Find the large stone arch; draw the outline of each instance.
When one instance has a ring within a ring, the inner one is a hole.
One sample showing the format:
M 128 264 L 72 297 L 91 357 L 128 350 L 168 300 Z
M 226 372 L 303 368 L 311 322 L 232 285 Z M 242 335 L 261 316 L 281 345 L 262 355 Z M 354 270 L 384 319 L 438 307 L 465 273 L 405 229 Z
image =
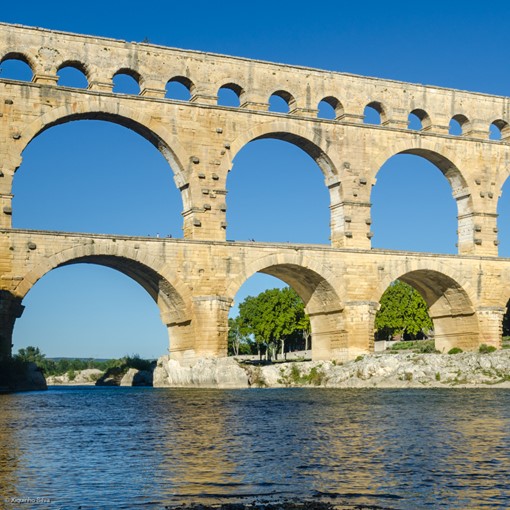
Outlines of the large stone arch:
M 375 184 L 377 174 L 381 168 L 391 157 L 401 154 L 406 154 L 415 155 L 425 159 L 436 166 L 443 174 L 450 184 L 453 196 L 457 202 L 458 216 L 472 212 L 473 208 L 473 200 L 470 189 L 468 179 L 460 169 L 460 165 L 455 162 L 458 157 L 458 153 L 449 149 L 446 145 L 439 150 L 433 140 L 430 145 L 420 140 L 411 142 L 406 140 L 392 143 L 387 146 L 382 148 L 373 159 L 370 166 L 374 174 L 373 184 Z
M 332 245 L 340 245 L 339 239 L 343 239 L 343 216 L 339 213 L 343 199 L 340 183 L 340 173 L 336 161 L 340 160 L 333 143 L 326 135 L 328 130 L 315 129 L 311 130 L 288 119 L 279 119 L 272 121 L 258 124 L 248 130 L 241 133 L 233 141 L 230 148 L 231 168 L 236 155 L 247 145 L 252 141 L 264 139 L 276 139 L 291 143 L 305 152 L 316 162 L 324 177 L 325 183 L 329 191 L 330 201 L 330 237 Z M 228 175 L 227 177 L 227 190 L 228 188 Z
M 344 359 L 347 346 L 347 340 L 342 312 L 344 307 L 336 290 L 335 279 L 332 274 L 318 263 L 305 257 L 301 254 L 272 254 L 257 259 L 245 266 L 238 276 L 231 281 L 226 290 L 226 295 L 233 303 L 234 298 L 241 286 L 252 276 L 258 272 L 270 275 L 280 279 L 294 289 L 304 302 L 306 311 L 310 318 L 312 334 L 312 356 L 313 360 L 322 359 Z
M 419 156 L 435 165 L 443 174 L 450 184 L 454 198 L 461 194 L 469 193 L 469 180 L 461 169 L 461 165 L 456 162 L 459 152 L 451 150 L 447 144 L 438 149 L 437 140 L 432 140 L 429 142 L 422 140 L 420 136 L 416 135 L 412 140 L 407 139 L 403 140 L 392 140 L 390 143 L 380 146 L 371 159 L 370 166 L 374 176 L 374 180 L 381 167 L 392 157 L 399 154 L 409 154 Z
M 118 99 L 108 100 L 98 97 L 96 98 L 89 98 L 85 101 L 61 106 L 52 110 L 38 118 L 28 125 L 20 134 L 16 147 L 21 154 L 31 141 L 41 133 L 54 126 L 77 120 L 102 120 L 114 123 L 130 129 L 143 137 L 159 150 L 168 162 L 174 174 L 174 179 L 178 188 L 185 186 L 188 182 L 188 164 L 189 156 L 181 145 L 176 136 L 172 134 L 168 128 L 161 126 L 156 126 L 150 115 L 123 104 Z M 184 209 L 190 207 L 187 196 L 183 194 Z
M 261 123 L 256 125 L 250 129 L 239 134 L 232 142 L 230 148 L 230 156 L 233 161 L 240 150 L 249 143 L 255 140 L 272 138 L 288 142 L 298 147 L 308 154 L 317 164 L 321 170 L 325 178 L 327 186 L 337 181 L 339 172 L 334 161 L 336 158 L 333 153 L 332 141 L 322 135 L 326 134 L 319 129 L 311 130 L 303 126 L 288 119 L 284 120 L 279 119 L 273 121 Z
M 113 244 L 88 242 L 80 244 L 63 250 L 46 257 L 26 274 L 16 287 L 15 291 L 18 296 L 23 298 L 38 280 L 55 268 L 78 263 L 89 263 L 103 265 L 117 270 L 128 276 L 141 285 L 151 296 L 160 307 L 163 320 L 166 324 L 190 320 L 191 306 L 192 301 L 190 290 L 169 269 L 167 265 L 155 257 L 141 253 L 137 249 L 123 246 L 116 248 Z M 168 323 L 166 318 L 175 320 Z
M 171 340 L 170 353 L 189 350 L 193 342 L 192 327 L 192 301 L 190 289 L 176 277 L 167 264 L 152 256 L 139 253 L 138 249 L 95 243 L 84 243 L 55 253 L 45 258 L 28 272 L 14 289 L 14 293 L 18 299 L 22 300 L 36 283 L 45 275 L 56 268 L 81 263 L 97 264 L 117 270 L 135 281 L 144 288 L 153 299 L 159 308 L 162 322 L 167 326 Z
M 437 142 L 422 140 L 419 134 L 412 140 L 396 140 L 383 146 L 372 156 L 369 164 L 372 175 L 371 183 L 375 186 L 377 174 L 385 163 L 394 156 L 402 154 L 415 155 L 428 161 L 438 168 L 445 177 L 450 185 L 453 198 L 456 202 L 457 210 L 457 230 L 458 236 L 457 243 L 459 252 L 472 252 L 474 220 L 475 206 L 469 179 L 466 174 L 467 170 L 463 172 L 458 161 L 459 152 L 452 151 L 446 143 L 438 149 Z M 373 187 L 369 193 L 372 196 Z
M 454 347 L 458 347 L 466 351 L 471 351 L 479 348 L 480 338 L 480 327 L 476 309 L 475 310 L 476 294 L 468 283 L 458 272 L 449 270 L 445 265 L 435 269 L 426 267 L 422 264 L 408 264 L 404 267 L 395 267 L 383 277 L 375 300 L 380 301 L 382 295 L 392 282 L 398 279 L 410 285 L 418 291 L 426 302 L 434 327 L 436 349 L 442 352 L 447 352 Z

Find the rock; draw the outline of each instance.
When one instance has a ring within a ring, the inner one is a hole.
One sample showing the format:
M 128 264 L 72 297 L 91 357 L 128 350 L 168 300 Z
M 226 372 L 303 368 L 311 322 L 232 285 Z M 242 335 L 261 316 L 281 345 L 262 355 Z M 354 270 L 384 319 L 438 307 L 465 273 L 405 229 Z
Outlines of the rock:
M 107 370 L 95 383 L 96 386 L 119 386 L 121 381 L 123 377 L 126 372 L 126 367 L 112 367 Z
M 247 373 L 239 365 L 233 358 L 202 358 L 189 365 L 182 364 L 175 360 L 170 359 L 168 355 L 158 359 L 158 363 L 154 372 L 153 383 L 154 387 L 188 387 L 223 388 L 245 388 L 249 386 Z
M 74 378 L 70 379 L 68 373 L 58 376 L 49 376 L 45 379 L 48 385 L 94 385 L 99 378 L 103 375 L 103 371 L 96 369 L 86 369 L 74 372 Z
M 130 368 L 125 374 L 122 378 L 120 382 L 120 386 L 153 386 L 153 373 L 150 371 L 142 370 L 138 370 L 134 368 Z
M 323 362 L 297 362 L 263 365 L 240 365 L 232 358 L 202 359 L 186 364 L 164 357 L 159 359 L 154 374 L 154 386 L 183 387 L 241 388 L 250 387 L 317 386 L 327 387 L 346 388 L 380 387 L 385 388 L 417 387 L 468 387 L 494 385 L 510 387 L 510 351 L 502 350 L 487 354 L 472 352 L 450 355 L 446 354 L 398 353 L 379 353 L 366 355 L 361 359 L 344 363 Z
M 33 363 L 29 363 L 26 376 L 26 381 L 22 383 L 18 384 L 18 389 L 25 390 L 43 390 L 47 389 L 47 384 L 44 375 L 40 369 Z
M 10 370 L 8 366 L 6 372 L 0 374 L 3 376 L 0 385 L 0 393 L 6 393 L 22 391 L 29 391 L 46 390 L 47 386 L 46 381 L 42 372 L 34 363 L 26 363 L 21 366 L 11 367 L 14 369 Z

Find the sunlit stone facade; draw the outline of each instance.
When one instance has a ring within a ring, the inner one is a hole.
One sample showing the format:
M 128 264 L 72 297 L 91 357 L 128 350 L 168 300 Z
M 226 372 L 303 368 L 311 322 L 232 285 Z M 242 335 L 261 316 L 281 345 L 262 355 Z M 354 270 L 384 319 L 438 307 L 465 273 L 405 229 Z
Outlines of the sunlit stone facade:
M 0 330 L 2 354 L 10 354 L 13 323 L 22 311 L 21 301 L 38 279 L 61 265 L 88 261 L 118 269 L 141 284 L 155 300 L 170 334 L 170 353 L 177 360 L 226 355 L 228 311 L 240 286 L 256 272 L 271 274 L 288 283 L 300 294 L 311 317 L 314 359 L 349 359 L 373 350 L 374 319 L 380 297 L 391 281 L 400 278 L 417 288 L 428 303 L 436 334 L 436 345 L 441 351 L 457 346 L 470 351 L 482 344 L 501 345 L 501 321 L 508 297 L 510 261 L 498 258 L 497 203 L 509 171 L 509 102 L 508 98 L 244 59 L 4 24 L 0 24 L 0 60 L 13 58 L 25 61 L 33 71 L 32 83 L 0 79 Z M 183 202 L 183 240 L 12 230 L 11 219 L 12 184 L 25 147 L 41 132 L 56 125 L 79 119 L 102 119 L 126 126 L 152 142 L 168 160 Z M 226 242 L 227 176 L 235 156 L 250 141 L 263 138 L 281 139 L 299 146 L 318 163 L 330 194 L 331 246 Z M 444 256 L 371 249 L 370 193 L 379 169 L 393 154 L 416 154 L 434 163 L 449 181 L 458 209 L 458 255 Z M 57 86 L 59 69 L 69 66 L 82 70 L 89 84 L 87 90 Z M 119 73 L 133 76 L 141 87 L 139 96 L 112 93 L 112 78 Z M 165 99 L 166 84 L 173 79 L 188 87 L 192 98 L 187 102 Z M 217 106 L 218 90 L 226 86 L 239 96 L 239 107 Z M 288 103 L 289 113 L 268 112 L 268 99 L 275 93 Z M 336 119 L 317 119 L 318 105 L 323 99 L 335 109 Z M 380 125 L 363 124 L 365 106 L 371 106 L 380 113 Z M 422 130 L 407 129 L 410 112 L 421 118 Z M 449 135 L 449 124 L 452 117 L 462 126 L 462 135 Z M 491 123 L 501 131 L 501 140 L 488 140 Z

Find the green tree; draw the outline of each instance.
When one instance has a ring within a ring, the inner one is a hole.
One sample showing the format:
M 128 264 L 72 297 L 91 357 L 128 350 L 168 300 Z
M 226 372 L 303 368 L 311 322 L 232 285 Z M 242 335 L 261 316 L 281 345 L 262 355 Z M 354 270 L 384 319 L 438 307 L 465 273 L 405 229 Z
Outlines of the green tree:
M 311 331 L 311 327 L 310 320 L 308 315 L 304 313 L 304 306 L 303 309 L 303 314 L 298 324 L 298 328 L 297 329 L 301 331 L 304 342 L 304 349 L 305 351 L 309 350 L 310 346 Z
M 406 333 L 414 338 L 421 332 L 426 332 L 432 329 L 433 325 L 428 313 L 428 308 L 425 302 L 419 293 L 411 286 L 401 281 L 397 280 L 390 285 L 383 295 L 380 301 L 380 309 L 377 314 L 375 320 L 375 326 L 378 338 L 387 338 L 397 334 L 402 334 Z
M 285 351 L 285 340 L 295 332 L 309 327 L 306 322 L 303 302 L 292 288 L 287 287 L 282 289 L 269 289 L 255 297 L 249 295 L 239 306 L 239 319 L 246 332 L 253 335 L 260 357 L 261 347 L 265 347 L 267 357 L 268 351 L 275 357 L 278 346 L 282 356 Z
M 242 320 L 240 316 L 228 319 L 229 330 L 228 333 L 228 354 L 236 356 L 240 354 L 249 354 L 252 352 L 250 338 L 250 332 L 248 327 Z
M 28 346 L 29 347 L 19 349 L 16 358 L 22 361 L 34 363 L 40 367 L 44 364 L 45 360 L 45 356 L 38 347 Z

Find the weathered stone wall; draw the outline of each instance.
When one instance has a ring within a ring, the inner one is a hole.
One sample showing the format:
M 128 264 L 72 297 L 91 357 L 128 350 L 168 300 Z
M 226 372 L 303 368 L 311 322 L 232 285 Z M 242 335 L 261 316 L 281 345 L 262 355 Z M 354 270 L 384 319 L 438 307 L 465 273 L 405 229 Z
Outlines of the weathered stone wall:
M 277 276 L 293 287 L 305 301 L 312 325 L 314 359 L 345 359 L 373 349 L 373 322 L 380 297 L 391 281 L 400 278 L 416 287 L 425 296 L 434 322 L 438 347 L 446 350 L 454 344 L 470 350 L 482 343 L 500 346 L 501 318 L 506 306 L 510 261 L 497 259 L 497 202 L 510 169 L 509 106 L 507 98 L 216 55 L 10 25 L 0 24 L 0 59 L 17 58 L 26 61 L 34 71 L 32 83 L 0 79 L 0 329 L 2 352 L 9 352 L 12 326 L 22 310 L 21 300 L 40 277 L 57 266 L 77 262 L 103 264 L 122 271 L 142 285 L 156 301 L 170 333 L 172 357 L 179 359 L 226 354 L 227 314 L 238 288 L 256 271 Z M 39 133 L 58 124 L 81 119 L 101 119 L 124 125 L 151 141 L 167 159 L 182 197 L 184 241 L 24 231 L 11 229 L 12 185 L 25 148 Z M 239 151 L 252 140 L 263 138 L 283 139 L 303 149 L 318 163 L 330 192 L 331 247 L 226 242 L 228 174 Z M 391 156 L 401 153 L 417 154 L 435 163 L 449 181 L 458 207 L 458 257 L 371 250 L 370 195 L 379 169 Z M 58 70 L 69 65 L 82 70 L 88 79 L 89 89 L 79 90 L 58 86 Z M 139 96 L 112 93 L 112 78 L 121 72 L 133 76 L 141 86 Z M 167 81 L 179 81 L 190 89 L 190 102 L 164 98 Z M 238 93 L 239 108 L 217 106 L 218 90 L 224 86 Z M 288 102 L 288 114 L 268 112 L 269 97 L 276 93 Z M 365 105 L 371 105 L 381 113 L 381 126 L 362 124 Z M 336 120 L 317 119 L 319 101 L 325 100 L 336 109 Z M 411 111 L 423 120 L 421 131 L 409 130 L 406 122 Z M 463 124 L 461 137 L 447 134 L 451 117 Z M 493 121 L 502 131 L 501 141 L 487 139 Z
M 0 234 L 0 242 L 12 255 L 11 271 L 1 275 L 1 285 L 9 289 L 12 299 L 19 303 L 40 278 L 56 267 L 81 262 L 100 264 L 116 269 L 133 278 L 146 289 L 159 306 L 162 320 L 169 328 L 171 352 L 175 359 L 186 359 L 201 356 L 220 356 L 226 353 L 228 312 L 241 285 L 257 271 L 278 277 L 296 289 L 304 301 L 312 322 L 313 346 L 313 359 L 346 359 L 373 350 L 373 322 L 380 298 L 390 283 L 398 278 L 415 286 L 422 294 L 429 305 L 436 332 L 436 343 L 440 349 L 449 350 L 453 345 L 471 350 L 484 343 L 499 347 L 501 343 L 501 320 L 507 301 L 507 286 L 510 281 L 510 260 L 469 256 L 424 254 L 375 250 L 370 251 L 316 246 L 264 243 L 187 240 L 76 234 L 19 230 L 2 230 Z

